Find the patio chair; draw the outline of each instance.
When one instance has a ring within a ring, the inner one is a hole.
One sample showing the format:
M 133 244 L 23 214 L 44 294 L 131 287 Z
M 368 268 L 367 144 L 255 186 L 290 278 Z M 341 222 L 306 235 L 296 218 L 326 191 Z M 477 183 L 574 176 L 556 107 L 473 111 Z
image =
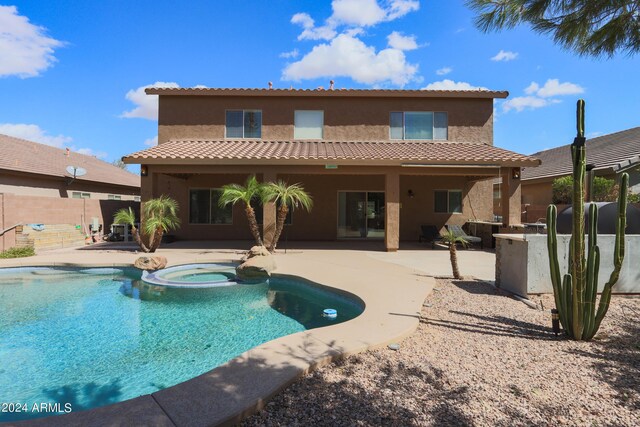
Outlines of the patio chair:
M 483 248 L 483 242 L 482 238 L 474 236 L 467 235 L 464 231 L 461 226 L 457 225 L 446 225 L 447 229 L 453 232 L 457 237 L 461 237 L 465 240 L 470 244 L 479 243 L 482 250 Z
M 419 242 L 425 241 L 432 244 L 432 248 L 435 248 L 435 242 L 443 240 L 436 226 L 432 225 L 421 225 L 421 233 L 419 237 Z

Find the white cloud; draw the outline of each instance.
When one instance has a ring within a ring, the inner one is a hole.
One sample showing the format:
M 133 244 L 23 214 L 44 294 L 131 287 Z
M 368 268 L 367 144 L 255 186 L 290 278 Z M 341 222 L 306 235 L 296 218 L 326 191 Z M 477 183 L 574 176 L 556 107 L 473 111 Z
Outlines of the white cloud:
M 405 36 L 398 32 L 394 31 L 387 36 L 388 42 L 388 46 L 394 49 L 403 50 L 403 51 L 414 50 L 418 48 L 418 45 L 416 41 L 416 37 L 412 35 L 410 36 Z
M 391 21 L 401 17 L 411 12 L 419 10 L 420 5 L 418 0 L 392 0 L 389 5 L 387 11 L 387 15 L 386 20 Z
M 149 146 L 156 146 L 158 143 L 158 136 L 154 136 L 153 138 L 149 138 L 144 141 L 144 145 Z
M 279 55 L 279 57 L 284 58 L 297 58 L 299 55 L 299 50 L 297 49 L 293 49 L 293 50 L 288 52 L 284 52 Z
M 437 70 L 436 69 L 436 74 L 441 76 L 446 75 L 453 71 L 454 70 L 450 67 L 444 67 Z
M 343 26 L 359 28 L 370 27 L 383 22 L 392 21 L 419 9 L 419 0 L 386 0 L 382 5 L 376 0 L 332 0 L 332 14 L 322 26 L 316 26 L 315 21 L 307 12 L 296 13 L 291 19 L 291 23 L 299 25 L 304 29 L 297 40 L 331 40 L 338 35 L 337 27 Z
M 560 100 L 552 99 L 546 99 L 534 96 L 524 96 L 520 97 L 516 97 L 509 100 L 504 101 L 502 105 L 504 113 L 513 110 L 520 112 L 526 109 L 536 109 L 544 107 L 561 102 Z
M 329 25 L 319 27 L 315 27 L 315 21 L 306 13 L 298 13 L 292 16 L 290 23 L 302 26 L 303 32 L 298 36 L 298 40 L 317 40 L 324 39 L 328 40 L 334 38 L 337 34 L 334 28 Z
M 139 87 L 128 91 L 125 97 L 137 106 L 132 110 L 123 112 L 120 117 L 127 118 L 142 118 L 152 120 L 157 120 L 158 116 L 158 95 L 146 95 L 145 89 L 151 87 L 174 88 L 179 88 L 180 86 L 174 82 L 157 82 L 153 84 Z
M 533 82 L 524 90 L 526 94 L 531 95 L 537 92 L 539 89 L 540 88 L 538 83 L 534 82 Z
M 0 134 L 10 135 L 14 137 L 36 142 L 60 148 L 62 148 L 67 145 L 72 141 L 72 138 L 67 136 L 61 135 L 56 136 L 47 134 L 46 132 L 37 125 L 33 124 L 20 124 L 4 123 L 0 125 Z
M 106 152 L 102 151 L 97 151 L 97 152 L 89 148 L 82 148 L 78 149 L 72 150 L 78 153 L 86 155 L 93 156 L 99 159 L 105 159 L 108 155 Z
M 330 23 L 349 25 L 361 27 L 371 26 L 376 24 L 385 20 L 387 13 L 381 8 L 376 0 L 334 0 L 332 3 L 333 14 L 329 20 Z
M 534 90 L 538 96 L 547 98 L 548 97 L 558 96 L 575 95 L 584 93 L 584 88 L 576 84 L 568 82 L 560 83 L 559 79 L 548 79 L 544 86 L 540 87 L 534 81 L 526 90 Z
M 513 60 L 517 58 L 518 54 L 517 52 L 508 51 L 500 50 L 495 56 L 490 59 L 493 61 L 505 61 L 505 62 Z
M 102 151 L 96 152 L 89 148 L 77 148 L 72 144 L 73 138 L 63 135 L 50 135 L 44 130 L 37 125 L 33 124 L 24 124 L 2 123 L 0 126 L 0 134 L 3 134 L 59 148 L 69 147 L 73 151 L 82 154 L 91 155 L 100 158 L 107 158 L 107 153 Z
M 334 77 L 343 76 L 352 78 L 354 81 L 365 84 L 375 84 L 389 82 L 393 84 L 402 86 L 416 79 L 418 66 L 407 62 L 404 54 L 401 50 L 387 48 L 376 53 L 375 48 L 367 45 L 358 38 L 345 34 L 341 34 L 332 40 L 329 44 L 325 43 L 316 46 L 306 55 L 298 61 L 287 65 L 283 72 L 282 79 L 298 81 L 304 79 L 313 79 L 323 77 Z
M 466 82 L 457 82 L 448 79 L 444 79 L 444 80 L 436 82 L 431 83 L 423 88 L 423 90 L 489 90 L 484 87 L 474 86 Z
M 536 109 L 559 103 L 562 101 L 553 97 L 579 94 L 584 93 L 584 88 L 576 84 L 568 82 L 560 83 L 559 79 L 548 79 L 542 87 L 536 82 L 532 82 L 523 90 L 527 96 L 516 97 L 512 99 L 504 101 L 502 105 L 504 113 L 514 109 L 518 112 L 528 109 Z
M 0 6 L 0 77 L 14 75 L 24 78 L 37 76 L 51 66 L 56 60 L 54 54 L 55 48 L 63 47 L 64 43 L 46 35 L 46 28 L 32 24 L 26 16 L 19 15 L 16 6 Z

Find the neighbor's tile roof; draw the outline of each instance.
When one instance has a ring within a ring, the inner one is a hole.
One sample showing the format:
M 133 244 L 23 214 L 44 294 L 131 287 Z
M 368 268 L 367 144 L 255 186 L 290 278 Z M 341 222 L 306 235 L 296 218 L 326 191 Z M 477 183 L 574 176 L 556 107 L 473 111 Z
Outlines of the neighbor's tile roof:
M 434 97 L 443 98 L 505 98 L 509 95 L 509 91 L 494 91 L 486 89 L 462 90 L 415 90 L 393 89 L 326 89 L 322 88 L 314 89 L 277 89 L 255 88 L 208 88 L 204 87 L 182 88 L 150 87 L 144 90 L 149 95 L 181 95 L 222 96 L 271 96 L 280 97 L 284 96 L 345 97 L 421 97 L 430 98 Z
M 515 163 L 531 166 L 539 164 L 537 159 L 485 144 L 475 143 L 443 142 L 346 142 L 324 141 L 276 141 L 254 140 L 172 140 L 154 147 L 128 155 L 123 159 L 132 163 L 142 163 L 146 160 L 155 159 L 175 161 L 186 160 L 267 160 L 336 161 L 345 160 L 417 162 L 479 164 Z
M 127 171 L 91 156 L 71 151 L 69 156 L 65 156 L 66 150 L 22 139 L 0 134 L 0 169 L 59 177 L 67 177 L 71 176 L 65 171 L 67 166 L 81 167 L 87 170 L 86 175 L 76 178 L 79 180 L 140 188 L 140 177 Z
M 588 139 L 586 145 L 586 158 L 587 164 L 594 164 L 596 169 L 606 169 L 611 168 L 613 172 L 640 163 L 640 126 L 615 133 Z M 572 164 L 570 144 L 539 152 L 531 155 L 540 159 L 542 163 L 540 167 L 523 169 L 522 179 L 527 180 L 550 177 L 564 176 L 572 173 Z

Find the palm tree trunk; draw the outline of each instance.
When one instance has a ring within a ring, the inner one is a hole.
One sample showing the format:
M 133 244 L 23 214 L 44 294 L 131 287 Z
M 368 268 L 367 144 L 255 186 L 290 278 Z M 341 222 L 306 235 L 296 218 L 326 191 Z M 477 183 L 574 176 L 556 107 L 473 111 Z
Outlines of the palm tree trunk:
M 453 276 L 456 280 L 461 278 L 458 266 L 457 255 L 456 245 L 455 242 L 453 242 L 449 244 L 450 257 L 450 260 L 452 268 Z
M 275 250 L 279 239 L 284 227 L 284 223 L 285 223 L 289 208 L 286 204 L 282 204 L 278 209 L 276 224 L 276 226 L 273 238 L 268 250 L 273 253 Z
M 259 227 L 256 218 L 254 209 L 248 204 L 245 207 L 245 211 L 249 224 L 250 230 L 254 238 L 257 245 L 259 246 L 263 246 L 263 242 L 261 237 Z
M 163 232 L 162 228 L 157 228 L 153 234 L 151 235 L 149 245 L 149 252 L 153 253 L 157 250 L 160 245 L 163 234 Z
M 134 239 L 139 246 L 143 252 L 147 253 L 151 250 L 146 246 L 142 240 L 138 230 L 134 225 L 132 228 L 132 234 L 134 238 Z

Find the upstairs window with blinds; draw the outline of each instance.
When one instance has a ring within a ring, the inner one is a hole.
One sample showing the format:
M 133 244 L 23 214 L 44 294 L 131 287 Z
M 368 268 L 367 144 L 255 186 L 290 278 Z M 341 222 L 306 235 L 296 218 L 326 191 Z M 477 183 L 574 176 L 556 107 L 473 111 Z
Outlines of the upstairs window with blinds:
M 226 138 L 261 138 L 262 114 L 261 110 L 228 110 L 226 113 Z
M 448 140 L 448 118 L 446 112 L 390 112 L 390 139 L 397 140 Z
M 317 111 L 315 110 L 296 110 L 294 113 L 294 139 L 323 139 L 323 123 L 324 115 L 322 110 Z

